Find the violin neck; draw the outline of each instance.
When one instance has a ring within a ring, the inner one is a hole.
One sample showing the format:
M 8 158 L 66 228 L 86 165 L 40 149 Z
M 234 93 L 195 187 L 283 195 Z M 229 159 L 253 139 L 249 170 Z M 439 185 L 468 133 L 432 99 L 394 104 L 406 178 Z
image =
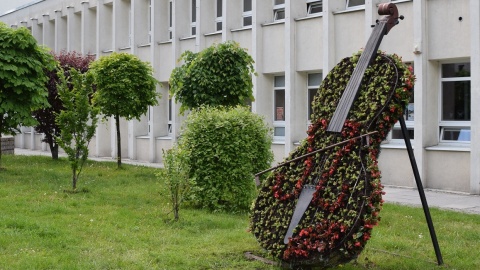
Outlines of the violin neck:
M 342 129 L 348 114 L 357 96 L 365 71 L 376 55 L 378 49 L 386 31 L 387 25 L 385 21 L 380 21 L 374 28 L 372 33 L 366 45 L 366 46 L 359 59 L 343 94 L 340 99 L 332 118 L 326 131 L 335 132 L 341 132 Z

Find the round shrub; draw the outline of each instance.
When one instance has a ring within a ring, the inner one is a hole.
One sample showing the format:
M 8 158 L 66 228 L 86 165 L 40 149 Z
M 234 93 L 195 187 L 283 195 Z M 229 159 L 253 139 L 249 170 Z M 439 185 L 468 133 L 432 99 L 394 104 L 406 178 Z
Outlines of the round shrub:
M 238 106 L 233 108 L 219 107 L 203 107 L 193 110 L 188 116 L 185 122 L 179 144 L 186 154 L 186 161 L 190 169 L 189 177 L 196 183 L 190 192 L 189 202 L 197 206 L 215 211 L 222 210 L 236 212 L 244 212 L 248 210 L 255 196 L 256 190 L 254 182 L 254 174 L 269 167 L 273 159 L 273 155 L 270 149 L 271 145 L 271 130 L 265 124 L 262 117 L 251 112 L 245 107 Z

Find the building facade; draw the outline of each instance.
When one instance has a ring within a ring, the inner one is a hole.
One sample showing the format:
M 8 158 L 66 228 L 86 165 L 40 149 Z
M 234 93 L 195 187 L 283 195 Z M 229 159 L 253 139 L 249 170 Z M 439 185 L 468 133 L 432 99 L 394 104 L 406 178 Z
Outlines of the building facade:
M 310 104 L 322 80 L 341 58 L 350 56 L 365 45 L 378 16 L 377 5 L 391 0 L 114 0 L 37 0 L 0 16 L 0 20 L 14 27 L 27 27 L 39 42 L 55 51 L 75 51 L 100 57 L 115 52 L 129 52 L 151 63 L 162 86 L 157 89 L 162 95 L 158 106 L 151 107 L 141 120 L 121 121 L 122 143 L 122 157 L 149 162 L 161 162 L 161 148 L 171 148 L 179 134 L 183 117 L 179 113 L 179 106 L 168 96 L 168 80 L 172 69 L 179 65 L 177 59 L 186 50 L 197 52 L 213 44 L 229 40 L 235 40 L 253 56 L 258 76 L 253 77 L 255 100 L 252 104 L 252 111 L 264 116 L 267 123 L 273 128 L 274 142 L 272 146 L 277 161 L 281 160 L 305 137 L 311 111 Z M 424 186 L 430 188 L 480 194 L 480 0 L 393 0 L 404 19 L 383 40 L 379 49 L 400 55 L 407 64 L 412 65 L 417 79 L 413 97 L 404 116 L 406 120 Z M 399 126 L 397 126 L 383 145 L 380 161 L 384 184 L 403 186 L 416 186 Z M 115 127 L 113 119 L 99 125 L 96 135 L 90 146 L 92 156 L 116 156 Z M 48 151 L 47 147 L 31 127 L 22 127 L 22 132 L 16 136 L 16 147 Z

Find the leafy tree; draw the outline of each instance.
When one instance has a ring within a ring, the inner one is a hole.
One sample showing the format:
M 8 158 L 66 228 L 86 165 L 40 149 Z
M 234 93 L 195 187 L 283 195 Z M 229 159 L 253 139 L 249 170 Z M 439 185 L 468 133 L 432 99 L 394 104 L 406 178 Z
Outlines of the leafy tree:
M 66 78 L 69 78 L 68 74 L 71 68 L 78 70 L 81 73 L 85 73 L 88 69 L 89 64 L 94 60 L 95 56 L 84 56 L 76 52 L 67 52 L 63 51 L 58 54 L 52 53 L 59 64 L 59 66 L 54 70 L 45 71 L 49 79 L 47 83 L 48 95 L 48 102 L 51 106 L 42 108 L 33 112 L 34 117 L 38 121 L 38 125 L 35 127 L 35 131 L 45 134 L 44 142 L 48 143 L 50 148 L 53 159 L 58 159 L 58 144 L 54 138 L 60 136 L 60 129 L 56 122 L 56 117 L 60 111 L 64 109 L 63 103 L 58 96 L 57 84 L 59 83 L 59 78 L 57 74 L 59 70 L 64 70 Z
M 53 70 L 55 67 L 55 62 L 52 56 L 43 48 L 39 47 L 35 39 L 26 28 L 13 29 L 0 22 L 0 140 L 2 134 L 14 134 L 19 125 L 32 126 L 36 124 L 36 120 L 32 117 L 31 112 L 40 108 L 48 106 L 47 97 L 47 92 L 45 86 L 47 79 L 44 70 Z M 1 151 L 0 153 L 0 168 L 1 166 Z
M 232 41 L 210 46 L 197 54 L 186 50 L 179 59 L 184 61 L 183 65 L 173 70 L 170 79 L 170 88 L 171 94 L 175 96 L 177 101 L 182 102 L 181 111 L 196 108 L 202 105 L 217 106 L 233 106 L 245 104 L 246 100 L 253 100 L 252 85 L 252 74 L 255 74 L 252 57 L 237 43 Z
M 58 73 L 59 83 L 57 86 L 58 91 L 58 95 L 64 107 L 56 116 L 56 123 L 60 130 L 60 134 L 54 138 L 62 149 L 67 153 L 72 171 L 72 187 L 75 192 L 78 180 L 84 164 L 88 156 L 88 145 L 95 132 L 98 119 L 99 108 L 91 104 L 90 98 L 93 94 L 93 89 L 92 78 L 73 68 L 69 72 L 69 77 L 67 78 L 64 71 L 60 69 Z
M 188 200 L 197 206 L 215 211 L 222 210 L 237 212 L 243 212 L 248 210 L 255 195 L 254 174 L 270 167 L 273 157 L 271 150 L 271 131 L 264 122 L 262 117 L 253 113 L 246 107 L 239 106 L 235 107 L 202 107 L 194 110 L 188 115 L 178 144 L 185 156 L 185 162 L 190 169 L 189 176 L 195 183 L 189 193 Z
M 150 106 L 157 105 L 160 95 L 156 93 L 156 86 L 158 82 L 153 76 L 153 70 L 150 64 L 142 61 L 137 57 L 133 55 L 125 53 L 113 53 L 108 56 L 102 57 L 91 64 L 89 72 L 93 75 L 97 90 L 94 100 L 100 109 L 105 118 L 109 116 L 114 116 L 116 123 L 117 147 L 117 162 L 119 169 L 121 166 L 121 148 L 120 125 L 119 126 L 120 117 L 124 117 L 128 120 L 135 118 L 139 120 L 141 115 L 145 114 Z

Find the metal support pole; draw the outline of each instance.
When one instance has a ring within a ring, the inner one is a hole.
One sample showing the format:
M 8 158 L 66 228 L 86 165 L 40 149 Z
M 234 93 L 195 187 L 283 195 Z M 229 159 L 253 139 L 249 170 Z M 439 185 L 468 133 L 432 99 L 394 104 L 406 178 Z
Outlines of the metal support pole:
M 437 259 L 438 265 L 442 265 L 443 261 L 440 249 L 431 217 L 429 209 L 420 176 L 414 155 L 412 146 L 410 141 L 405 121 L 402 115 L 399 120 L 401 127 L 402 132 L 409 157 L 416 183 L 419 194 L 426 219 Z

